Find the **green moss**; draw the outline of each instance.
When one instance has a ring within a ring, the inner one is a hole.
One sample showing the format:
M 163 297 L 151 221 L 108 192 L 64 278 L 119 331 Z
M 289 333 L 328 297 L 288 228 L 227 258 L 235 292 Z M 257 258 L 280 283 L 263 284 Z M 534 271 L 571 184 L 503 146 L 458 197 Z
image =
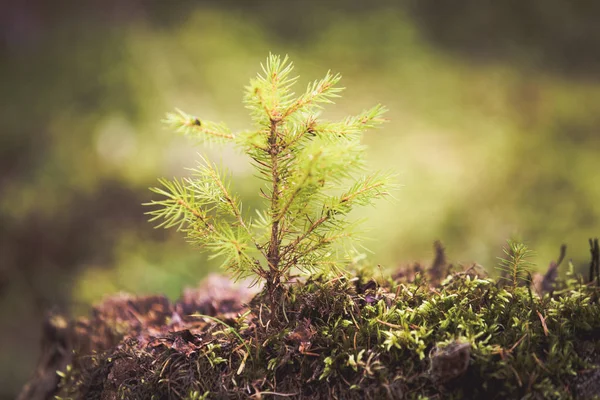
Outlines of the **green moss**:
M 270 310 L 263 300 L 265 293 L 258 294 L 239 318 L 225 321 L 235 332 L 213 318 L 196 317 L 184 328 L 154 339 L 151 332 L 144 332 L 135 339 L 126 339 L 110 351 L 95 355 L 86 368 L 73 368 L 63 379 L 62 391 L 74 398 L 101 398 L 152 399 L 186 398 L 195 399 L 264 397 L 268 395 L 301 398 L 377 399 L 382 398 L 504 398 L 551 399 L 588 398 L 599 394 L 599 388 L 589 384 L 597 377 L 600 354 L 600 321 L 599 288 L 568 271 L 566 279 L 555 281 L 552 292 L 539 296 L 527 286 L 512 286 L 477 274 L 474 269 L 455 271 L 451 268 L 443 282 L 433 282 L 437 272 L 415 272 L 412 278 L 375 283 L 364 270 L 351 277 L 326 278 L 316 275 L 303 282 L 289 285 L 276 310 Z M 81 353 L 79 360 L 90 357 Z

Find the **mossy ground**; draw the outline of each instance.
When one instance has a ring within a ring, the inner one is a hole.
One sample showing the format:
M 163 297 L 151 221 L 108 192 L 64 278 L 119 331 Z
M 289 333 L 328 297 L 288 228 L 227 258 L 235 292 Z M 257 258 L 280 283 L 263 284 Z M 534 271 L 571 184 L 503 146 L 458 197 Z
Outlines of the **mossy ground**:
M 56 394 L 58 399 L 163 399 L 262 398 L 334 399 L 429 398 L 547 399 L 592 398 L 600 394 L 598 366 L 600 362 L 600 291 L 596 281 L 588 282 L 569 271 L 565 279 L 553 280 L 550 292 L 537 293 L 535 286 L 523 285 L 488 278 L 479 267 L 456 268 L 446 264 L 439 251 L 434 266 L 426 271 L 416 265 L 406 269 L 392 278 L 372 280 L 373 275 L 362 271 L 351 277 L 328 278 L 317 276 L 287 285 L 276 307 L 270 308 L 261 292 L 243 307 L 249 292 L 215 291 L 212 282 L 205 290 L 213 289 L 212 301 L 203 290 L 188 293 L 183 300 L 173 305 L 161 297 L 138 299 L 127 297 L 109 301 L 96 309 L 93 319 L 72 324 L 75 355 L 60 381 Z

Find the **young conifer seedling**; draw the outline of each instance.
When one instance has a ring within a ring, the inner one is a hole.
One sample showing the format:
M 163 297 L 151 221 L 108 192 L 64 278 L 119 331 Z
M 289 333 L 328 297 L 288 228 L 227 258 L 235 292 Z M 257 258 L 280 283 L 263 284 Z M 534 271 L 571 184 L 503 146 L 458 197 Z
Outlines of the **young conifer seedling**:
M 531 271 L 534 266 L 534 264 L 528 260 L 532 257 L 533 253 L 526 244 L 513 240 L 508 240 L 508 247 L 503 249 L 503 250 L 507 257 L 505 258 L 499 258 L 500 263 L 498 268 L 501 272 L 501 277 L 511 285 L 513 289 L 517 288 L 520 284 L 530 284 Z
M 166 122 L 177 131 L 193 137 L 213 142 L 232 142 L 250 157 L 258 176 L 266 183 L 260 192 L 265 201 L 265 209 L 252 212 L 243 209 L 240 199 L 232 193 L 224 176 L 214 163 L 204 160 L 188 178 L 170 180 L 160 179 L 161 186 L 151 190 L 164 197 L 147 204 L 156 207 L 149 213 L 164 228 L 175 227 L 186 234 L 188 239 L 210 251 L 214 257 L 222 257 L 224 266 L 232 272 L 236 278 L 253 277 L 256 283 L 262 279 L 273 302 L 293 269 L 309 273 L 333 271 L 341 267 L 352 250 L 351 240 L 356 236 L 356 224 L 347 219 L 347 214 L 357 206 L 370 205 L 375 199 L 389 195 L 391 175 L 386 173 L 365 173 L 364 148 L 360 140 L 363 132 L 382 123 L 385 108 L 380 105 L 338 122 L 328 122 L 318 118 L 322 104 L 332 103 L 343 89 L 337 86 L 341 76 L 327 73 L 324 78 L 311 83 L 299 97 L 291 91 L 298 77 L 292 75 L 293 65 L 288 59 L 270 54 L 260 74 L 247 86 L 244 101 L 255 124 L 251 130 L 233 134 L 225 125 L 202 120 L 181 111 L 167 115 Z

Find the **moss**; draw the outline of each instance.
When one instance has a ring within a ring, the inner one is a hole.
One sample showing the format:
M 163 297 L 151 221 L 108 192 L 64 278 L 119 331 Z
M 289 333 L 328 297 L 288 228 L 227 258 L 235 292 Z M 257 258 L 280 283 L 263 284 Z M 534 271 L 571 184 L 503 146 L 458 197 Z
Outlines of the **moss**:
M 351 277 L 328 278 L 317 276 L 289 285 L 281 296 L 276 310 L 269 310 L 260 292 L 234 319 L 230 313 L 222 320 L 200 316 L 187 316 L 177 324 L 158 331 L 151 329 L 135 331 L 135 335 L 125 335 L 116 347 L 94 355 L 78 354 L 71 369 L 63 378 L 59 398 L 138 399 L 263 398 L 269 395 L 284 398 L 336 398 L 340 399 L 419 398 L 512 398 L 545 399 L 591 398 L 600 394 L 597 382 L 600 354 L 600 321 L 599 288 L 568 271 L 565 279 L 555 281 L 551 292 L 539 296 L 527 286 L 513 286 L 485 277 L 473 267 L 466 270 L 444 265 L 447 276 L 439 283 L 439 271 L 400 274 L 406 278 L 376 283 L 365 270 Z

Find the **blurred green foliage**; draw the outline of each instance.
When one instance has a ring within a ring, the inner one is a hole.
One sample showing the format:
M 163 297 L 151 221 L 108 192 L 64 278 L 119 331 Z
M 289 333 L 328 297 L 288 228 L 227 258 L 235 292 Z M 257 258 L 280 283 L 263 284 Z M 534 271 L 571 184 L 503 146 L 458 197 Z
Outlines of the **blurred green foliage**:
M 558 1 L 528 5 L 529 20 L 508 18 L 521 12 L 518 4 L 497 7 L 463 0 L 442 22 L 428 1 L 419 6 L 412 2 L 383 2 L 375 7 L 349 1 L 347 11 L 314 2 L 263 2 L 259 4 L 206 2 L 173 5 L 132 3 L 128 8 L 110 3 L 49 8 L 41 2 L 17 3 L 3 16 L 0 80 L 2 104 L 0 111 L 0 313 L 4 328 L 0 340 L 17 344 L 0 353 L 1 374 L 14 384 L 0 389 L 10 397 L 32 369 L 39 319 L 51 303 L 81 311 L 106 294 L 121 290 L 138 293 L 163 292 L 175 297 L 183 285 L 192 285 L 214 267 L 175 234 L 153 231 L 140 204 L 153 196 L 145 189 L 159 176 L 181 176 L 201 151 L 216 160 L 223 153 L 236 179 L 234 187 L 252 206 L 255 182 L 244 158 L 230 147 L 223 152 L 196 146 L 164 129 L 159 122 L 166 111 L 178 107 L 215 121 L 227 120 L 232 129 L 242 129 L 250 123 L 241 102 L 243 86 L 269 51 L 291 55 L 302 77 L 318 76 L 330 69 L 343 75 L 342 85 L 349 87 L 344 97 L 325 117 L 338 118 L 379 102 L 389 107 L 390 124 L 366 137 L 372 167 L 398 170 L 403 187 L 394 203 L 383 204 L 361 215 L 369 220 L 371 260 L 391 269 L 403 261 L 431 258 L 431 242 L 440 238 L 455 261 L 494 264 L 507 237 L 518 236 L 537 252 L 536 264 L 546 266 L 563 242 L 569 245 L 568 255 L 580 266 L 587 262 L 587 238 L 598 234 L 600 187 L 598 181 L 600 146 L 600 80 L 597 74 L 599 29 L 590 20 L 586 5 L 561 11 Z M 492 35 L 478 17 L 500 30 Z

